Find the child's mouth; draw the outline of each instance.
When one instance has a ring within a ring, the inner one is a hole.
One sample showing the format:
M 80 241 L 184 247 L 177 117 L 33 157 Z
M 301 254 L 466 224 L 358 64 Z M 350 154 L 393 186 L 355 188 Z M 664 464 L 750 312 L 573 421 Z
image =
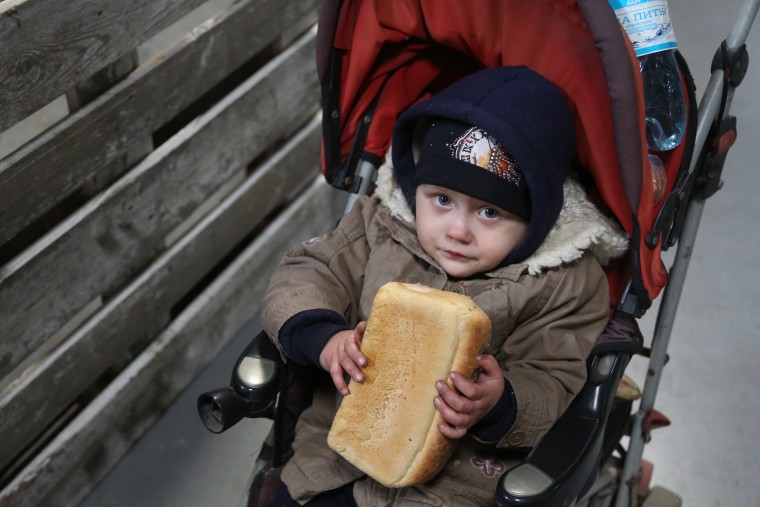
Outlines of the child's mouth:
M 466 260 L 470 258 L 456 251 L 444 250 L 445 255 L 451 259 L 456 260 Z

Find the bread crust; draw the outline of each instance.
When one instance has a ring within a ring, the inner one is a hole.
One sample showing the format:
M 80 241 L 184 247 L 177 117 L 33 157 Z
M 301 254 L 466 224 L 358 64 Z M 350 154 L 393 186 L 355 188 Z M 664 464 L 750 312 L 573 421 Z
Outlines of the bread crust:
M 470 378 L 477 368 L 476 356 L 488 345 L 491 335 L 491 322 L 487 315 L 467 296 L 433 289 L 421 285 L 392 282 L 381 287 L 373 303 L 361 346 L 362 352 L 368 357 L 368 364 L 364 369 L 365 380 L 362 384 L 351 380 L 349 384 L 350 394 L 344 397 L 332 425 L 328 438 L 328 445 L 351 463 L 387 487 L 405 487 L 426 482 L 439 473 L 452 453 L 455 442 L 442 434 L 437 427 L 442 420 L 432 401 L 438 393 L 434 383 L 442 378 L 452 385 L 448 375 L 454 370 Z

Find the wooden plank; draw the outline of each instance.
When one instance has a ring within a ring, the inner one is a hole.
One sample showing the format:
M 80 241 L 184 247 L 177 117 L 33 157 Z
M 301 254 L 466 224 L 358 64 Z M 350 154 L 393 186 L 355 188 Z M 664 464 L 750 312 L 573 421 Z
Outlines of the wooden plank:
M 222 259 L 275 209 L 296 198 L 319 169 L 320 135 L 320 120 L 316 118 L 309 125 L 257 170 L 194 228 L 82 327 L 40 364 L 0 397 L 0 436 L 0 471 L 42 432 L 88 385 L 134 346 L 143 344 L 168 325 L 172 307 Z
M 66 92 L 66 96 L 68 107 L 70 112 L 74 112 L 81 109 L 87 104 L 96 99 L 115 84 L 122 80 L 139 66 L 139 60 L 136 48 L 86 79 L 78 83 L 76 87 Z
M 96 173 L 81 182 L 79 189 L 73 186 L 80 182 L 67 170 L 60 170 L 61 166 L 68 169 L 64 156 L 56 162 L 38 164 L 26 174 L 29 178 L 0 192 L 4 205 L 0 205 L 0 213 L 3 219 L 0 229 L 9 234 L 6 242 L 0 241 L 0 264 L 4 264 L 37 240 L 90 198 L 118 178 L 153 149 L 151 132 L 138 132 L 132 137 L 131 150 L 121 156 L 113 158 L 101 166 L 90 166 L 90 171 Z M 71 111 L 76 111 L 120 81 L 137 67 L 137 50 L 118 60 L 68 92 L 66 97 Z M 17 210 L 13 213 L 3 215 L 3 207 L 12 209 L 16 202 L 23 202 L 27 210 Z M 86 147 L 96 135 L 79 144 L 75 139 L 74 146 Z M 12 175 L 12 170 L 2 174 L 2 162 L 0 162 L 0 188 L 4 176 Z M 40 185 L 49 183 L 55 186 L 47 191 L 39 189 Z M 52 192 L 59 198 L 52 200 L 48 197 Z M 23 213 L 20 221 L 18 213 Z M 60 185 L 62 179 L 66 182 Z
M 334 193 L 320 177 L 303 196 L 265 230 L 171 325 L 153 344 L 149 347 L 21 473 L 0 494 L 0 506 L 26 507 L 75 505 L 158 417 L 163 411 L 246 321 L 256 314 L 271 271 L 278 262 L 283 251 L 293 243 L 322 232 L 331 226 L 339 214 L 328 204 Z
M 126 2 L 119 0 L 18 0 L 0 2 L 0 111 L 0 131 L 4 130 L 72 88 L 80 81 L 92 75 L 195 8 L 206 0 L 133 0 Z
M 288 27 L 316 20 L 315 0 L 282 3 L 278 0 L 248 0 L 239 2 L 195 29 L 165 53 L 142 65 L 125 80 L 78 112 L 68 117 L 0 162 L 0 247 L 25 227 L 72 193 L 86 181 L 95 177 L 99 169 L 111 165 L 136 149 L 146 133 L 151 133 L 210 90 L 216 84 L 271 43 Z
M 66 92 L 66 98 L 70 114 L 78 111 L 102 95 L 136 69 L 139 65 L 138 51 L 135 49 L 79 83 L 75 88 Z M 90 198 L 109 185 L 137 162 L 153 150 L 151 131 L 145 131 L 135 132 L 133 144 L 129 151 L 111 159 L 104 166 L 96 167 L 97 173 L 85 181 L 77 193 L 83 198 Z M 71 178 L 71 170 L 66 170 L 67 180 L 71 185 L 76 181 Z M 27 221 L 38 215 L 39 212 L 27 214 Z M 89 136 L 89 143 L 82 144 L 92 144 L 92 136 Z M 46 175 L 39 179 L 49 181 Z M 39 198 L 34 200 L 30 202 L 39 202 Z M 35 197 L 42 197 L 39 192 Z M 36 233 L 37 238 L 43 234 Z
M 96 295 L 101 294 L 106 300 L 162 250 L 164 237 L 234 173 L 276 142 L 292 135 L 318 107 L 318 89 L 314 67 L 314 31 L 311 31 L 212 108 L 158 148 L 114 185 L 96 197 L 17 258 L 0 268 L 0 378 L 4 376 Z

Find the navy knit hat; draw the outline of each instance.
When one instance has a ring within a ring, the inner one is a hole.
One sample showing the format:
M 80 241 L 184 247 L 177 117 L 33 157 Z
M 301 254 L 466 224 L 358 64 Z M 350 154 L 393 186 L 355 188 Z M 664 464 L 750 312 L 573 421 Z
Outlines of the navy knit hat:
M 575 148 L 575 135 L 573 115 L 568 103 L 561 91 L 543 76 L 524 66 L 488 68 L 474 73 L 458 81 L 429 99 L 410 108 L 399 117 L 394 128 L 392 157 L 397 180 L 409 203 L 413 206 L 416 186 L 423 181 L 416 176 L 418 168 L 424 173 L 435 169 L 418 165 L 425 157 L 416 158 L 415 134 L 418 126 L 449 119 L 486 132 L 513 157 L 528 188 L 529 208 L 529 224 L 525 237 L 500 265 L 516 263 L 526 259 L 539 247 L 555 223 L 563 204 L 563 183 L 572 164 Z M 496 201 L 482 199 L 501 207 Z
M 527 185 L 513 156 L 494 138 L 482 129 L 468 125 L 456 120 L 440 119 L 433 122 L 427 130 L 422 141 L 414 175 L 414 186 L 424 183 L 433 184 L 457 191 L 492 204 L 526 220 L 530 220 L 530 199 Z

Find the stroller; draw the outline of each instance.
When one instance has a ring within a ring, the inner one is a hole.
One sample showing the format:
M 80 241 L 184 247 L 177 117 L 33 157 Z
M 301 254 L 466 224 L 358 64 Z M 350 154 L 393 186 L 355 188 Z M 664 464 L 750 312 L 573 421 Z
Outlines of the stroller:
M 374 173 L 387 151 L 395 119 L 401 111 L 478 68 L 502 65 L 527 65 L 550 79 L 565 92 L 575 107 L 578 136 L 576 158 L 585 175 L 589 198 L 619 222 L 632 239 L 629 256 L 607 267 L 613 309 L 610 322 L 589 359 L 587 384 L 566 412 L 522 464 L 504 473 L 494 494 L 495 505 L 636 505 L 646 500 L 648 489 L 641 459 L 649 433 L 665 421 L 653 408 L 668 343 L 704 202 L 720 188 L 721 169 L 736 134 L 735 119 L 729 115 L 730 98 L 746 72 L 747 56 L 743 43 L 760 1 L 746 1 L 743 14 L 712 62 L 714 73 L 699 110 L 687 64 L 679 57 L 689 117 L 685 139 L 675 150 L 661 154 L 667 175 L 666 196 L 655 202 L 644 131 L 642 87 L 635 55 L 607 0 L 551 1 L 494 0 L 473 5 L 449 0 L 389 2 L 324 0 L 320 19 L 317 61 L 323 96 L 323 172 L 329 183 L 355 196 L 372 193 Z M 267 336 L 257 336 L 234 367 L 231 387 L 201 394 L 198 404 L 202 421 L 213 432 L 222 432 L 243 417 L 273 417 L 273 431 L 260 455 L 251 493 L 251 506 L 289 456 L 296 418 L 311 401 L 301 368 L 282 365 Z M 619 386 L 629 359 L 640 352 L 649 356 L 650 372 L 635 411 L 636 397 Z M 651 349 L 644 349 L 637 322 L 664 289 Z M 669 274 L 661 260 L 662 252 L 678 243 L 678 250 Z

